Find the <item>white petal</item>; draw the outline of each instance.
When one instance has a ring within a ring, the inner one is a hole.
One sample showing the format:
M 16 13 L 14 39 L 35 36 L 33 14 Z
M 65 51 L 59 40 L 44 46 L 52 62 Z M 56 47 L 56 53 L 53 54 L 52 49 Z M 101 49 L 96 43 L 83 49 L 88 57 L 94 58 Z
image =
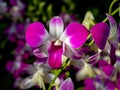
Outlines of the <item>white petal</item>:
M 33 83 L 32 76 L 30 76 L 26 78 L 21 82 L 20 87 L 23 89 L 27 89 L 32 87 L 36 84 L 35 83 L 34 81 Z
M 62 19 L 58 16 L 56 16 L 52 18 L 50 22 L 50 34 L 54 37 L 58 39 L 61 35 L 63 32 L 64 25 Z

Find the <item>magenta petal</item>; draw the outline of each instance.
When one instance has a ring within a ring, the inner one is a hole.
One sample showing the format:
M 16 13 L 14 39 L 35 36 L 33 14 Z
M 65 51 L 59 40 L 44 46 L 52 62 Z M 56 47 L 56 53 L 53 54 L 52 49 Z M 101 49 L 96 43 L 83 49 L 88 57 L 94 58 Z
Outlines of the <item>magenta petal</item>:
M 92 36 L 96 44 L 100 49 L 104 49 L 107 39 L 109 35 L 109 31 L 110 31 L 108 24 L 103 22 L 101 22 L 97 24 L 91 28 L 91 30 Z
M 87 27 L 85 27 L 81 24 L 77 22 L 73 22 L 69 24 L 63 33 L 60 39 L 60 40 L 64 42 L 68 45 L 73 47 L 74 48 L 78 48 L 82 46 L 85 42 L 89 34 L 89 31 L 85 28 Z
M 85 85 L 83 90 L 96 90 L 94 83 L 95 83 L 94 79 L 92 78 L 87 78 L 84 82 Z
M 69 78 L 65 80 L 61 85 L 59 89 L 60 90 L 74 90 L 74 85 L 71 79 L 72 78 Z
M 107 76 L 111 76 L 113 73 L 114 69 L 115 68 L 106 61 L 102 60 L 100 60 L 98 64 L 100 66 L 98 67 L 102 69 L 102 70 L 106 75 Z
M 25 34 L 26 40 L 28 44 L 32 47 L 37 47 L 45 42 L 46 42 L 49 37 L 48 33 L 45 28 L 43 24 L 39 22 L 35 22 L 29 25 Z
M 48 64 L 53 68 L 60 68 L 62 64 L 62 58 L 63 50 L 62 46 L 57 46 L 51 45 L 50 49 L 48 51 L 49 54 L 48 59 Z
M 108 80 L 105 82 L 106 90 L 119 90 L 117 87 L 115 82 L 113 81 Z
M 114 69 L 115 68 L 109 65 L 107 66 L 102 67 L 103 72 L 108 76 L 111 76 L 113 73 Z

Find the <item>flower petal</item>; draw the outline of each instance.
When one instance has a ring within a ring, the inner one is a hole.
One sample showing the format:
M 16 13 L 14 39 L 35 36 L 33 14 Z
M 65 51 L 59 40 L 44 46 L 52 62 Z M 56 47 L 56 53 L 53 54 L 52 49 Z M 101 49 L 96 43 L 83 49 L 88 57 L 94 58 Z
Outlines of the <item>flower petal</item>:
M 90 64 L 95 64 L 99 59 L 100 55 L 99 51 L 98 53 L 96 53 L 88 58 L 87 58 L 86 62 Z
M 19 77 L 21 73 L 26 72 L 24 73 L 28 73 L 30 72 L 26 69 L 28 68 L 32 65 L 22 62 L 17 62 L 15 63 L 16 69 L 16 70 L 14 74 L 14 77 L 17 78 Z M 32 70 L 32 72 L 33 72 L 33 71 Z
M 111 46 L 109 42 L 107 41 L 105 46 L 104 51 L 109 54 L 110 54 L 111 50 Z
M 45 53 L 41 51 L 39 50 L 41 49 L 36 48 L 38 49 L 33 50 L 33 53 L 36 57 L 41 58 L 47 58 L 47 57 L 46 53 Z
M 49 38 L 49 35 L 45 28 L 43 24 L 39 22 L 35 22 L 29 25 L 25 34 L 26 40 L 28 44 L 32 47 L 37 47 L 41 45 L 46 42 Z
M 76 48 L 71 48 L 67 45 L 65 45 L 65 50 L 64 55 L 68 57 L 69 58 L 74 59 L 78 59 L 82 58 L 83 55 L 84 57 L 84 53 L 80 50 L 74 49 Z
M 107 77 L 108 75 L 108 77 L 112 75 L 114 70 L 114 67 L 108 63 L 108 62 L 104 60 L 100 60 L 98 64 L 99 66 L 99 68 L 101 68 L 103 72 L 104 72 Z
M 61 85 L 59 89 L 60 90 L 74 90 L 74 85 L 71 79 L 72 78 L 69 78 L 65 80 Z
M 114 18 L 108 14 L 106 14 L 108 18 L 110 25 L 110 33 L 108 38 L 110 39 L 116 37 L 117 40 L 117 24 Z
M 95 83 L 94 79 L 92 78 L 87 78 L 84 82 L 85 86 L 83 90 L 96 90 L 94 83 Z
M 92 36 L 96 44 L 100 49 L 104 49 L 107 39 L 109 35 L 109 30 L 110 32 L 109 27 L 107 24 L 108 23 L 101 22 L 97 24 L 91 28 L 91 30 Z
M 58 39 L 61 35 L 63 32 L 64 25 L 62 19 L 58 16 L 56 16 L 52 18 L 50 22 L 50 34 L 54 37 Z
M 106 76 L 110 77 L 113 73 L 114 69 L 112 66 L 109 65 L 107 66 L 102 67 L 102 71 L 106 74 Z
M 21 82 L 20 86 L 22 89 L 26 89 L 30 88 L 35 85 L 35 82 L 33 82 L 32 77 L 33 76 L 30 76 L 26 78 Z
M 39 58 L 47 58 L 48 56 L 48 52 L 47 52 L 51 44 L 50 40 L 49 42 L 48 40 L 46 43 L 38 48 L 34 49 L 33 52 L 34 55 Z
M 48 55 L 48 64 L 53 68 L 60 68 L 62 64 L 62 58 L 63 50 L 62 46 L 56 46 L 52 44 L 51 45 L 51 46 L 49 50 L 48 51 L 49 55 L 48 53 L 49 57 Z
M 77 22 L 73 22 L 69 24 L 65 30 L 60 38 L 60 40 L 67 44 L 68 45 L 74 48 L 78 48 L 82 46 L 85 42 L 89 34 L 89 31 L 81 24 Z

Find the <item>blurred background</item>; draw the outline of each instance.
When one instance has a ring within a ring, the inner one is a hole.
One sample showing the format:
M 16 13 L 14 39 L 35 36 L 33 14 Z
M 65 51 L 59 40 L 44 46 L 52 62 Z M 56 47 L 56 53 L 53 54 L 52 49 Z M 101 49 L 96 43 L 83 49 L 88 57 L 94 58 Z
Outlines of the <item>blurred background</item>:
M 15 88 L 15 79 L 13 76 L 16 67 L 13 67 L 15 63 L 22 61 L 29 63 L 30 63 L 34 62 L 35 56 L 32 54 L 31 49 L 26 43 L 25 38 L 25 31 L 28 24 L 35 21 L 39 21 L 43 23 L 48 30 L 48 24 L 50 19 L 54 16 L 61 16 L 65 23 L 66 26 L 69 22 L 76 21 L 77 21 L 81 23 L 84 18 L 84 16 L 87 11 L 91 11 L 93 13 L 95 20 L 96 24 L 98 22 L 100 22 L 106 18 L 105 12 L 106 13 L 108 13 L 109 7 L 112 0 L 0 0 L 0 90 L 20 90 L 19 88 Z M 114 17 L 118 23 L 119 21 L 120 23 L 119 15 L 118 13 L 114 15 Z M 118 1 L 117 3 L 114 4 L 113 9 L 113 10 L 117 8 L 119 5 Z M 33 88 L 32 88 L 28 90 L 33 90 Z

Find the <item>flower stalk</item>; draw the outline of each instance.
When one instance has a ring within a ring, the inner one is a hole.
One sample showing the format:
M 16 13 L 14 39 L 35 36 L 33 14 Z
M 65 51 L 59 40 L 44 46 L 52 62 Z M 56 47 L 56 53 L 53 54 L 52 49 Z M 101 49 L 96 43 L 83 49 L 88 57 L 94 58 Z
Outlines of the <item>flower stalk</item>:
M 114 10 L 111 14 L 112 16 L 115 15 L 118 11 L 119 13 L 119 6 L 118 8 Z M 108 20 L 107 16 L 103 21 L 104 22 L 106 22 Z
M 113 0 L 113 1 L 110 5 L 109 10 L 109 14 L 111 14 L 112 8 L 115 2 L 119 1 L 117 0 Z
M 51 89 L 54 85 L 54 83 L 57 78 L 61 73 L 67 66 L 69 62 L 69 59 L 67 59 L 66 62 L 64 62 L 62 66 L 58 71 L 56 74 L 56 75 L 52 81 L 48 88 L 48 90 L 52 90 Z

